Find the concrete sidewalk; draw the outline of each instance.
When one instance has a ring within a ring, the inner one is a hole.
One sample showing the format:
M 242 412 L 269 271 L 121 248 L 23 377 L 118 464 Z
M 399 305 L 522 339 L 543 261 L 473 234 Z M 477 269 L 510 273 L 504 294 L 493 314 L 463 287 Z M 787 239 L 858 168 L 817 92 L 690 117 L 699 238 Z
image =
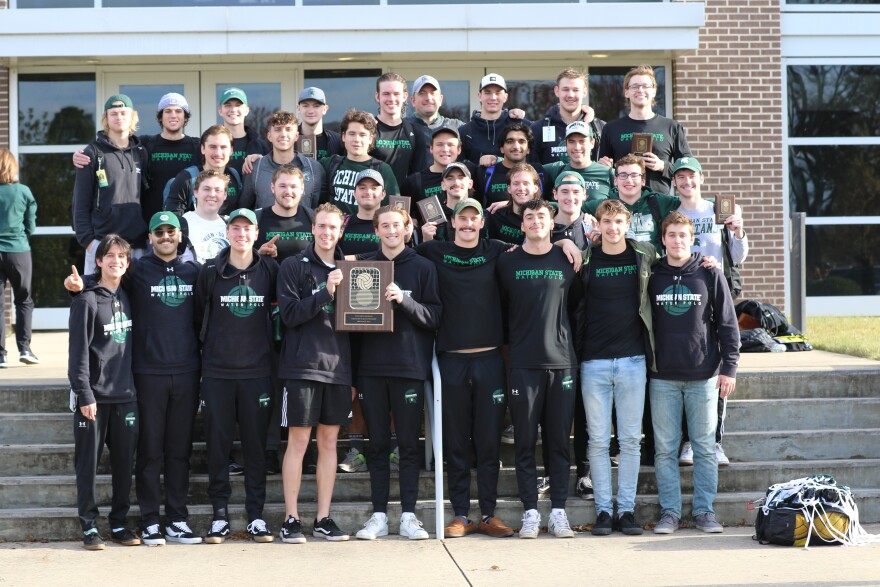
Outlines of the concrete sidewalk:
M 542 535 L 538 540 L 498 539 L 476 536 L 440 542 L 433 540 L 414 542 L 393 537 L 372 542 L 355 541 L 339 544 L 310 539 L 307 545 L 261 544 L 235 539 L 218 546 L 173 544 L 158 548 L 109 546 L 102 552 L 85 552 L 77 542 L 42 544 L 0 543 L 0 585 L 11 586 L 100 584 L 106 582 L 220 587 L 225 585 L 308 584 L 455 586 L 574 585 L 674 586 L 705 585 L 880 585 L 880 543 L 859 547 L 817 547 L 809 549 L 763 546 L 751 540 L 752 528 L 727 528 L 724 534 L 710 536 L 695 530 L 682 530 L 671 536 L 645 535 L 633 538 L 617 534 L 602 539 L 582 532 L 569 541 Z M 872 533 L 880 532 L 880 525 L 867 528 Z

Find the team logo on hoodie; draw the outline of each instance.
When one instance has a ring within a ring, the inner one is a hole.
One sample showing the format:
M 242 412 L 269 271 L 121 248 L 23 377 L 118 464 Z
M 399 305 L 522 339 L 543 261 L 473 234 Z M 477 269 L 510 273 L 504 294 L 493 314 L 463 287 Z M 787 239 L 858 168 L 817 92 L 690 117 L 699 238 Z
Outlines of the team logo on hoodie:
M 121 344 L 126 342 L 127 338 L 132 326 L 132 321 L 123 311 L 116 311 L 113 315 L 109 324 L 103 324 L 104 334 L 109 336 L 116 342 Z
M 231 289 L 228 295 L 220 296 L 220 301 L 221 307 L 225 307 L 235 316 L 241 318 L 251 316 L 257 308 L 263 305 L 264 301 L 264 296 L 259 295 L 250 287 L 246 285 L 240 285 Z
M 655 300 L 657 305 L 662 308 L 669 314 L 673 316 L 678 316 L 686 314 L 693 306 L 703 306 L 702 294 L 694 294 L 685 285 L 669 285 L 661 294 L 657 294 Z
M 177 307 L 184 303 L 187 297 L 192 296 L 192 286 L 187 284 L 180 278 L 174 275 L 170 275 L 163 278 L 158 285 L 151 286 L 150 297 L 158 297 L 163 304 L 170 307 Z

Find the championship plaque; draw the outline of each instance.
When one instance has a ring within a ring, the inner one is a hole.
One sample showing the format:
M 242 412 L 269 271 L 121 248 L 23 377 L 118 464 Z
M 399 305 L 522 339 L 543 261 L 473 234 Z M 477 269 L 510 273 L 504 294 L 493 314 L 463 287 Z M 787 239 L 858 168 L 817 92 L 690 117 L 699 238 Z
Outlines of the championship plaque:
M 389 196 L 389 204 L 397 209 L 401 209 L 407 212 L 407 214 L 410 214 L 411 206 L 411 197 L 403 196 Z
M 630 153 L 639 155 L 650 152 L 652 151 L 653 143 L 653 134 L 649 133 L 633 133 Z
M 435 195 L 432 196 L 417 202 L 417 203 L 423 219 L 426 222 L 433 222 L 437 224 L 441 224 L 447 222 L 440 199 Z
M 297 140 L 296 151 L 307 157 L 317 159 L 317 143 L 315 135 L 300 135 Z
M 336 290 L 336 331 L 393 332 L 393 316 L 392 303 L 385 300 L 386 287 L 393 281 L 393 263 L 389 261 L 337 261 L 337 267 L 343 272 L 343 280 Z
M 715 223 L 721 225 L 729 217 L 735 214 L 735 196 L 732 194 L 718 195 L 715 200 Z

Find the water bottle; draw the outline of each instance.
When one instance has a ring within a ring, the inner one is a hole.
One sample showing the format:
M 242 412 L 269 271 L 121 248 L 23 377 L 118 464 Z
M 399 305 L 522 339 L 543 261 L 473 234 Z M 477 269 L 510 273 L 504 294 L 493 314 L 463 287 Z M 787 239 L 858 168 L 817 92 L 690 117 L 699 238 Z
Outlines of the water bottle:
M 786 348 L 784 344 L 776 342 L 771 348 L 771 352 L 777 353 L 780 352 L 785 352 Z

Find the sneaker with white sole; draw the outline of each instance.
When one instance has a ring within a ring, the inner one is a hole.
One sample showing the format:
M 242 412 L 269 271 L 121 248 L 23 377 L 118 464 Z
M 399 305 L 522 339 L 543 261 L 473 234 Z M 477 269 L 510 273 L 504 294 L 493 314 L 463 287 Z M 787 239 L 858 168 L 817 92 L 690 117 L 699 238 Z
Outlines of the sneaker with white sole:
M 347 533 L 343 532 L 329 516 L 314 521 L 313 532 L 313 537 L 322 538 L 331 541 L 348 541 L 350 537 Z
M 268 530 L 265 522 L 263 519 L 257 518 L 248 524 L 246 531 L 252 537 L 255 542 L 262 543 L 269 543 L 274 541 L 274 536 Z
M 680 525 L 680 519 L 670 513 L 664 513 L 658 522 L 655 526 L 654 531 L 655 534 L 671 534 L 678 530 Z
M 39 364 L 40 362 L 39 358 L 35 355 L 28 349 L 20 352 L 20 362 L 24 363 L 28 365 L 32 365 Z
M 539 494 L 544 494 L 550 491 L 550 477 L 537 477 L 537 489 Z
M 306 539 L 303 533 L 301 521 L 293 516 L 288 516 L 287 520 L 282 525 L 280 536 L 283 543 L 296 544 L 306 543 Z
M 178 522 L 173 522 L 166 526 L 165 534 L 168 541 L 184 544 L 198 544 L 202 543 L 202 538 L 193 533 L 186 521 L 176 521 Z
M 594 492 L 591 480 L 590 473 L 578 479 L 576 486 L 576 495 L 582 499 L 592 501 L 594 500 Z
M 144 545 L 151 546 L 164 546 L 166 543 L 165 537 L 162 533 L 158 524 L 153 524 L 141 529 L 141 539 Z
M 389 534 L 387 519 L 386 513 L 376 512 L 370 518 L 356 534 L 356 538 L 363 540 L 374 540 L 378 538 Z
M 519 532 L 519 537 L 526 539 L 536 539 L 540 532 L 541 517 L 539 512 L 534 509 L 526 510 L 523 514 L 521 525 Z
M 223 543 L 230 533 L 230 527 L 228 521 L 223 519 L 216 519 L 212 521 L 210 530 L 205 538 L 204 542 L 208 544 L 219 544 Z
M 718 522 L 714 513 L 706 512 L 695 516 L 696 528 L 707 533 L 723 533 L 723 526 Z
M 501 443 L 506 444 L 512 445 L 515 443 L 514 430 L 514 425 L 509 425 L 503 432 L 501 436 Z
M 571 528 L 567 518 L 566 512 L 563 509 L 562 511 L 550 514 L 548 522 L 548 532 L 559 538 L 570 538 L 574 537 L 575 533 Z
M 351 448 L 346 454 L 345 458 L 338 465 L 339 469 L 344 472 L 364 472 L 368 471 L 368 467 L 365 456 L 357 448 Z
M 691 466 L 694 462 L 694 458 L 692 446 L 691 442 L 688 441 L 683 443 L 679 458 L 679 465 L 684 466 Z
M 405 536 L 411 540 L 423 540 L 429 538 L 429 534 L 425 531 L 421 522 L 417 518 L 414 513 L 407 512 L 402 514 L 400 521 L 399 533 L 401 537 Z
M 715 443 L 715 454 L 718 465 L 720 467 L 728 466 L 730 463 L 729 459 L 725 453 L 721 443 Z

